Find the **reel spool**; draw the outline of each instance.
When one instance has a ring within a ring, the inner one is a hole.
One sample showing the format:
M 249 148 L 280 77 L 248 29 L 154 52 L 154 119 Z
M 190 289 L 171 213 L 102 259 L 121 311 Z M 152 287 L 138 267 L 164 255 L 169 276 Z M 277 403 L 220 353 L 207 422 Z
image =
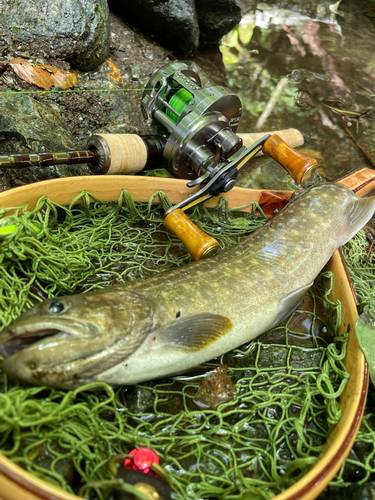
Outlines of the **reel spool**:
M 241 101 L 233 92 L 222 86 L 202 88 L 200 77 L 186 62 L 172 62 L 157 71 L 149 81 L 143 95 L 141 106 L 146 117 L 166 142 L 164 147 L 163 160 L 164 167 L 174 176 L 187 179 L 206 178 L 221 159 L 229 159 L 243 147 L 243 141 L 236 133 L 242 111 Z M 196 181 L 194 185 L 202 183 Z

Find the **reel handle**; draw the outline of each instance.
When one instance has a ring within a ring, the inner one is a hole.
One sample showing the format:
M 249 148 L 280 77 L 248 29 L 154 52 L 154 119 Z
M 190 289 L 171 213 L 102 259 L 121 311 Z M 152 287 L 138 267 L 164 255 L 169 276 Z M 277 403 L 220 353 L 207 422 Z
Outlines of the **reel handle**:
M 297 184 L 302 184 L 308 180 L 316 170 L 318 163 L 315 159 L 307 156 L 302 153 L 295 150 L 282 140 L 278 135 L 274 134 L 269 137 L 263 146 L 262 151 L 276 161 L 285 168 Z
M 164 226 L 175 234 L 185 246 L 194 260 L 197 260 L 208 257 L 216 253 L 219 245 L 218 241 L 212 237 L 211 237 L 198 228 L 187 216 L 181 209 L 176 209 L 168 213 L 164 220 Z

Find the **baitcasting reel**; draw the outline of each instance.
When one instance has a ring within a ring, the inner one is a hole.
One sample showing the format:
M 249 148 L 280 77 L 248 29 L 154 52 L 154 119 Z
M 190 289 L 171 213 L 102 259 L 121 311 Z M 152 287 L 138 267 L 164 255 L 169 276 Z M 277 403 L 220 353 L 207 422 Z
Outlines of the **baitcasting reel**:
M 201 189 L 186 200 L 174 206 L 171 210 L 178 208 L 185 210 L 223 192 L 229 191 L 235 184 L 239 169 L 261 150 L 278 161 L 293 175 L 295 169 L 290 169 L 290 158 L 282 160 L 276 148 L 285 144 L 270 134 L 263 135 L 249 147 L 244 146 L 242 138 L 236 134 L 242 111 L 241 100 L 232 92 L 221 85 L 202 89 L 200 77 L 189 64 L 179 61 L 168 64 L 156 72 L 148 83 L 141 102 L 142 109 L 146 117 L 164 141 L 163 164 L 170 173 L 177 177 L 192 179 L 186 184 L 190 187 L 199 186 Z M 313 159 L 313 164 L 298 164 L 298 176 L 305 181 L 311 176 L 316 167 L 316 163 Z
M 181 62 L 174 62 L 168 64 L 155 73 L 149 82 L 142 98 L 142 110 L 158 133 L 165 141 L 163 163 L 166 169 L 175 176 L 192 180 L 188 183 L 188 187 L 205 186 L 192 197 L 173 207 L 184 209 L 202 202 L 211 197 L 230 190 L 235 184 L 239 168 L 261 150 L 263 144 L 271 136 L 267 134 L 249 148 L 245 147 L 241 138 L 235 133 L 240 120 L 242 109 L 240 99 L 229 90 L 221 86 L 202 88 L 199 75 L 188 64 Z
M 243 147 L 243 141 L 236 133 L 241 116 L 242 109 L 240 99 L 227 88 L 220 86 L 202 88 L 200 77 L 191 67 L 182 62 L 173 62 L 165 66 L 155 73 L 149 82 L 143 96 L 141 106 L 146 117 L 150 120 L 151 124 L 166 141 L 163 157 L 164 166 L 173 175 L 181 178 L 192 179 L 198 178 L 194 185 L 199 184 L 219 168 L 219 163 L 231 157 Z

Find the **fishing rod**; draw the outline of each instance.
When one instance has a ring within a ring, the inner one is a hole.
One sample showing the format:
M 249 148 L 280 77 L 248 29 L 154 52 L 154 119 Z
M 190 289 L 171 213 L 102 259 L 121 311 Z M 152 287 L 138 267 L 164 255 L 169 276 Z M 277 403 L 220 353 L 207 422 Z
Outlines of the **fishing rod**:
M 159 168 L 162 164 L 173 176 L 191 180 L 196 179 L 192 185 L 206 183 L 218 169 L 223 168 L 223 160 L 245 156 L 244 150 L 269 133 L 236 134 L 242 112 L 241 100 L 232 92 L 221 85 L 202 89 L 200 77 L 189 64 L 178 61 L 167 64 L 153 75 L 147 85 L 142 98 L 141 107 L 143 113 L 151 126 L 158 130 L 156 134 L 143 135 L 129 134 L 95 134 L 90 137 L 85 150 L 61 152 L 5 155 L 0 157 L 0 168 L 20 169 L 32 166 L 37 167 L 47 167 L 60 164 L 87 164 L 94 175 L 133 174 L 148 169 Z M 281 159 L 283 165 L 298 184 L 304 182 L 314 173 L 314 165 L 301 164 L 296 168 Z M 305 143 L 302 135 L 296 128 L 271 133 L 279 135 L 290 147 L 297 147 Z M 262 152 L 269 155 L 280 162 L 280 158 L 276 157 L 276 149 L 264 147 Z M 304 161 L 306 156 L 297 153 Z
M 59 164 L 87 164 L 94 175 L 132 174 L 164 166 L 173 176 L 189 180 L 187 187 L 200 189 L 165 213 L 165 225 L 175 233 L 187 246 L 194 259 L 208 256 L 216 251 L 218 244 L 213 238 L 203 241 L 207 235 L 200 235 L 183 212 L 233 188 L 240 169 L 256 154 L 263 153 L 271 157 L 284 167 L 297 183 L 301 184 L 308 180 L 317 168 L 317 161 L 298 152 L 292 148 L 305 143 L 302 134 L 293 128 L 276 133 L 236 134 L 242 112 L 242 106 L 239 97 L 222 85 L 203 88 L 198 74 L 189 63 L 174 61 L 159 69 L 151 78 L 144 91 L 141 103 L 141 109 L 150 126 L 157 130 L 155 135 L 120 134 L 95 134 L 88 139 L 87 150 L 50 153 L 0 155 L 0 168 L 46 167 Z M 198 244 L 190 248 L 186 235 Z

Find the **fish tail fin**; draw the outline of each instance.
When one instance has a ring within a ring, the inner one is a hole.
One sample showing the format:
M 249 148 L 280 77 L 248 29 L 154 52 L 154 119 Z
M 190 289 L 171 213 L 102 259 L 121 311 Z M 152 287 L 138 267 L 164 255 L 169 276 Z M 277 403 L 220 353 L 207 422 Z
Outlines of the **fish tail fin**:
M 355 198 L 350 199 L 345 216 L 347 224 L 346 225 L 346 229 L 341 236 L 346 240 L 341 243 L 341 246 L 348 241 L 371 219 L 374 214 L 375 210 L 375 196 L 364 198 L 360 198 L 354 194 Z

